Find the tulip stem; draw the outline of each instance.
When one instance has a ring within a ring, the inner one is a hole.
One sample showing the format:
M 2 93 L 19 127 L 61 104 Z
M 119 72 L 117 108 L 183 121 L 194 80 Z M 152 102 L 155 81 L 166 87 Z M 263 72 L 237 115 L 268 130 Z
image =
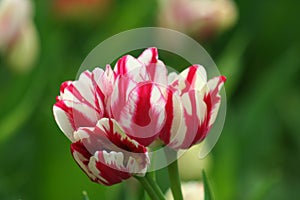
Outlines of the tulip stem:
M 176 159 L 175 161 L 168 166 L 168 170 L 169 178 L 171 185 L 171 189 L 174 199 L 175 200 L 183 200 L 183 197 L 181 189 L 181 184 L 179 174 L 178 167 L 178 163 Z
M 153 180 L 147 173 L 145 177 L 134 176 L 142 185 L 149 195 L 152 200 L 165 200 L 165 199 L 162 193 L 157 185 Z
M 153 180 L 152 175 L 151 173 L 147 173 L 145 176 L 145 177 L 150 184 L 150 186 L 151 184 L 156 194 L 159 198 L 160 200 L 164 200 L 165 198 L 163 193 L 157 183 Z

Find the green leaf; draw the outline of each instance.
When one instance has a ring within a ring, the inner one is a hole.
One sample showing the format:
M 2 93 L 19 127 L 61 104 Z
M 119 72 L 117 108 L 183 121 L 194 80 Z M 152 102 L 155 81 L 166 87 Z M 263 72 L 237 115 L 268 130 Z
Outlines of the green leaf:
M 212 192 L 211 191 L 208 181 L 207 177 L 204 170 L 202 170 L 202 176 L 204 187 L 204 194 L 205 192 L 204 196 L 204 200 L 213 200 Z

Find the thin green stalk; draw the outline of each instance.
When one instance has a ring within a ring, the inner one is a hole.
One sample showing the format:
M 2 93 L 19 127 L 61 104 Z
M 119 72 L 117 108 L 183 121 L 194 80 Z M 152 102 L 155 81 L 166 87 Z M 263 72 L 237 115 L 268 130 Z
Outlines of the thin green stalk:
M 143 177 L 135 176 L 135 177 L 142 185 L 147 192 L 151 199 L 154 200 L 161 200 L 156 193 L 152 186 L 148 181 L 146 178 L 147 177 Z
M 163 193 L 157 184 L 153 179 L 151 176 L 152 174 L 147 173 L 145 176 L 145 177 L 150 184 L 150 186 L 151 184 L 155 192 L 159 198 L 160 200 L 164 200 L 165 198 Z
M 169 178 L 171 185 L 171 189 L 174 199 L 175 200 L 183 200 L 183 197 L 181 189 L 181 184 L 178 169 L 178 163 L 176 159 L 175 161 L 168 166 L 168 170 Z

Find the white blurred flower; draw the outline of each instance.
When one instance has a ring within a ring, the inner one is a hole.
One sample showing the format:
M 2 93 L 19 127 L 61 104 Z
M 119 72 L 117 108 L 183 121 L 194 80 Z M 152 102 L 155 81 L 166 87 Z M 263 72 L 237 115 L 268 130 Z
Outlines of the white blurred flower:
M 227 29 L 234 25 L 237 19 L 238 12 L 235 3 L 231 0 L 160 0 L 160 9 L 158 17 L 158 23 L 162 26 L 168 28 L 174 29 L 204 39 L 214 36 L 214 35 Z
M 183 199 L 186 200 L 204 200 L 204 188 L 202 183 L 200 182 L 187 182 L 185 183 L 181 183 L 181 186 L 183 195 Z M 166 200 L 174 200 L 171 190 L 169 189 L 166 193 L 165 198 L 166 196 Z
M 38 40 L 37 31 L 34 25 L 32 19 L 33 11 L 33 6 L 30 0 L 2 0 L 0 3 L 0 52 L 4 57 L 9 65 L 15 70 L 21 72 L 26 71 L 32 67 L 37 56 L 38 48 Z
M 195 145 L 193 146 L 189 149 L 179 158 L 178 162 L 179 168 L 179 172 L 180 176 L 183 181 L 200 180 L 201 180 L 202 176 L 202 170 L 204 169 L 209 172 L 209 169 L 212 164 L 212 159 L 209 155 L 202 159 L 199 158 L 199 153 L 201 149 L 206 147 L 203 147 L 203 143 L 199 143 L 201 144 Z

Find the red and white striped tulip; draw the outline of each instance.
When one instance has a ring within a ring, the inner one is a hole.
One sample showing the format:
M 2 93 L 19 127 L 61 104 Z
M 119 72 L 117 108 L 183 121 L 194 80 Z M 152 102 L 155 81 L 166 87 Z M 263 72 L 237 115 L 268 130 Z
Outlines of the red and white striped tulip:
M 175 149 L 186 149 L 195 144 L 197 144 L 204 140 L 216 119 L 220 105 L 221 97 L 219 94 L 222 86 L 227 79 L 223 76 L 216 77 L 207 81 L 207 76 L 204 67 L 199 65 L 193 65 L 177 75 L 173 73 L 169 75 L 170 77 L 168 100 L 165 109 L 166 115 L 166 123 L 160 135 L 160 139 L 169 146 Z
M 84 71 L 76 81 L 67 81 L 62 83 L 57 101 L 53 107 L 54 117 L 59 127 L 72 142 L 71 148 L 73 156 L 82 169 L 93 181 L 107 185 L 113 184 L 128 178 L 133 174 L 142 174 L 146 172 L 148 161 L 147 152 L 145 146 L 150 144 L 159 137 L 160 131 L 164 124 L 165 114 L 164 108 L 166 103 L 160 83 L 167 82 L 167 73 L 165 67 L 162 62 L 157 59 L 157 50 L 153 48 L 147 50 L 137 59 L 128 55 L 121 58 L 117 63 L 113 71 L 109 65 L 105 69 L 95 68 L 92 72 L 88 71 Z M 164 77 L 160 76 L 164 74 L 150 68 L 155 66 L 165 69 Z M 108 126 L 107 123 L 111 125 L 112 121 L 114 126 Z M 152 56 L 150 61 L 148 55 Z
M 185 149 L 200 142 L 206 137 L 216 118 L 221 100 L 219 93 L 226 77 L 220 76 L 207 81 L 205 69 L 199 65 L 193 65 L 179 74 L 172 73 L 168 75 L 166 67 L 163 62 L 158 59 L 158 52 L 156 48 L 148 48 L 137 58 L 127 55 L 119 59 L 116 64 L 114 70 L 108 65 L 105 70 L 96 67 L 92 72 L 88 71 L 83 72 L 77 81 L 67 81 L 62 84 L 59 95 L 53 109 L 55 119 L 59 127 L 72 142 L 71 148 L 73 156 L 82 169 L 93 181 L 108 185 L 116 183 L 131 176 L 131 174 L 142 174 L 146 171 L 148 160 L 146 148 L 155 141 L 161 140 L 170 147 L 176 149 Z
M 92 72 L 86 71 L 80 75 L 79 80 L 73 81 L 67 81 L 62 84 L 60 90 L 60 96 L 57 97 L 57 101 L 53 107 L 54 116 L 57 123 L 59 127 L 69 139 L 73 142 L 75 141 L 74 134 L 79 128 L 84 127 L 94 127 L 101 118 L 108 117 L 105 106 L 108 96 L 103 92 L 108 92 L 112 86 L 113 82 L 114 75 L 111 75 L 112 71 L 108 65 L 105 71 L 98 68 L 94 69 Z

